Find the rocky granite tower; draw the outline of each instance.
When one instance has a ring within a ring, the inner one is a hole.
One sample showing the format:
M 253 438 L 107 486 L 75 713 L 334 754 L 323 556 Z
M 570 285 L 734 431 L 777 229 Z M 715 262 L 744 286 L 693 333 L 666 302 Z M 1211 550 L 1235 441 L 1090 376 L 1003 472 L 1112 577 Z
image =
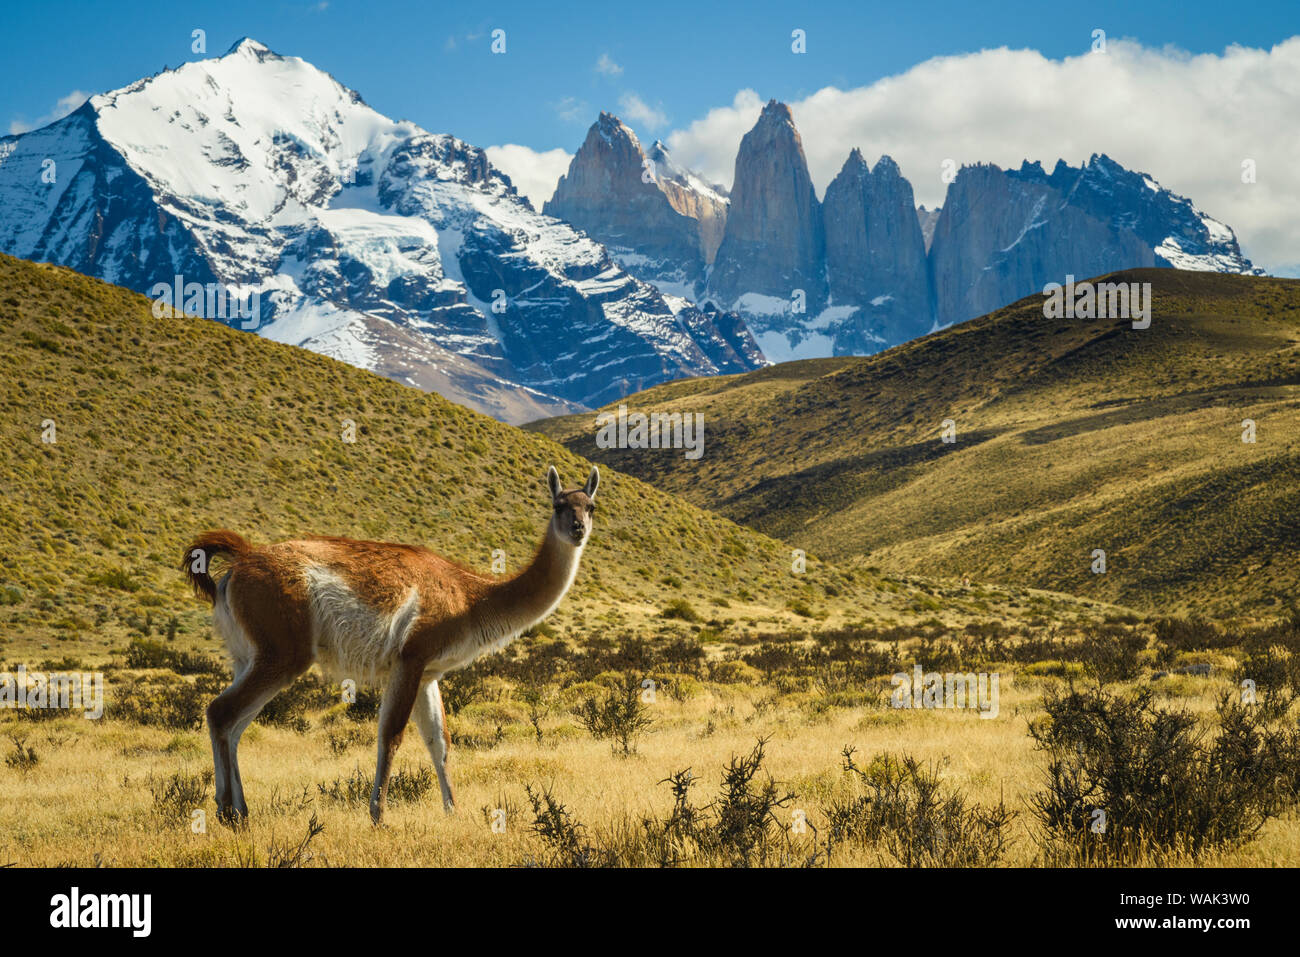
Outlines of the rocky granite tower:
M 789 107 L 772 99 L 763 109 L 757 124 L 742 139 L 738 153 L 725 232 L 708 284 L 708 294 L 725 308 L 739 308 L 743 313 L 758 302 L 749 296 L 790 302 L 795 289 L 804 289 L 808 312 L 818 311 L 825 302 L 824 245 L 820 207 L 808 171 L 802 145 Z
M 936 295 L 936 318 L 941 325 L 959 322 L 981 315 L 1040 290 L 1049 281 L 1063 282 L 1067 273 L 1083 278 L 1121 269 L 1156 265 L 1153 248 L 1128 229 L 1119 229 L 1073 204 L 1043 177 L 1007 172 L 992 164 L 964 166 L 950 186 L 936 226 L 930 253 L 931 275 Z
M 884 155 L 872 170 L 856 147 L 826 190 L 823 205 L 826 265 L 832 306 L 856 306 L 852 315 L 830 321 L 835 351 L 840 354 L 873 352 L 883 343 L 902 342 L 929 332 L 933 322 L 924 240 L 911 187 L 892 158 Z
M 634 132 L 613 115 L 602 111 L 542 212 L 573 224 L 607 247 L 612 257 L 639 278 L 654 282 L 682 284 L 684 294 L 693 292 L 714 252 L 726 215 L 726 198 L 692 175 L 676 166 L 658 142 L 647 157 Z

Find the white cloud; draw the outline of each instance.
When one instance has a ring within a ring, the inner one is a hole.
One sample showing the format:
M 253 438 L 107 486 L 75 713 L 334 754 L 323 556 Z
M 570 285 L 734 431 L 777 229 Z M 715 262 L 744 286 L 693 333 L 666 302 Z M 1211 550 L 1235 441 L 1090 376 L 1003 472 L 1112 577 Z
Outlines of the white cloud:
M 661 109 L 650 106 L 636 94 L 632 92 L 622 94 L 620 98 L 621 119 L 652 132 L 666 125 L 668 121 L 668 117 Z
M 1108 154 L 1127 168 L 1143 171 L 1235 229 L 1247 255 L 1271 271 L 1295 270 L 1300 261 L 1300 175 L 1294 160 L 1300 153 L 1300 124 L 1295 123 L 1295 105 L 1300 98 L 1300 36 L 1266 50 L 1231 46 L 1221 54 L 1190 54 L 1173 48 L 1151 49 L 1129 40 L 1109 40 L 1107 53 L 1088 53 L 1058 61 L 1031 50 L 998 49 L 928 60 L 900 74 L 851 91 L 828 87 L 790 105 L 820 194 L 855 146 L 872 162 L 884 152 L 894 156 L 912 183 L 918 204 L 941 205 L 946 187 L 939 177 L 944 159 L 1018 167 L 1023 159 L 1040 160 L 1048 170 L 1059 157 L 1076 166 L 1095 152 Z M 741 90 L 730 106 L 717 108 L 667 138 L 676 159 L 724 185 L 731 184 L 738 141 L 756 120 L 763 101 L 754 90 Z M 1248 158 L 1257 163 L 1257 183 L 1241 183 L 1242 162 Z
M 514 144 L 486 147 L 489 162 L 508 176 L 520 192 L 529 198 L 535 208 L 540 211 L 543 205 L 554 193 L 559 177 L 567 171 L 572 155 L 559 148 L 540 152 L 525 146 Z
M 591 109 L 587 102 L 568 95 L 552 106 L 561 120 L 572 123 L 585 123 L 590 119 Z
M 594 68 L 596 72 L 610 76 L 616 76 L 622 74 L 623 68 L 617 63 L 606 53 L 602 53 L 598 59 Z
M 80 90 L 74 90 L 58 100 L 53 109 L 45 115 L 30 123 L 17 118 L 10 122 L 9 132 L 12 136 L 40 128 L 66 116 L 78 108 L 87 100 L 90 95 Z

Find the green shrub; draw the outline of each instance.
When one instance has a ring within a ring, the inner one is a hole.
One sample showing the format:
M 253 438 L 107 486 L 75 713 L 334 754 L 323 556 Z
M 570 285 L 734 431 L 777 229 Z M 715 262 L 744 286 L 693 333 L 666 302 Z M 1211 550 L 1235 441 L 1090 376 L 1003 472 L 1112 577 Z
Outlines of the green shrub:
M 388 783 L 387 800 L 389 804 L 400 803 L 417 803 L 437 782 L 431 766 L 422 765 L 414 769 L 404 768 L 391 774 Z M 336 779 L 328 784 L 316 784 L 320 795 L 330 801 L 341 804 L 369 804 L 375 777 L 357 768 L 349 777 Z
M 1263 718 L 1270 721 L 1283 719 L 1300 694 L 1300 657 L 1277 645 L 1256 646 L 1246 652 L 1234 676 L 1239 685 L 1248 680 L 1253 682 L 1257 696 L 1257 705 Z
M 702 620 L 700 615 L 687 600 L 678 598 L 670 601 L 661 614 L 661 618 L 680 620 L 688 622 L 698 622 Z
M 39 757 L 35 749 L 26 744 L 26 739 L 12 735 L 10 739 L 13 745 L 13 750 L 5 757 L 5 765 L 23 773 L 29 772 L 36 767 L 39 762 Z
M 267 703 L 255 719 L 260 723 L 289 729 L 301 734 L 311 729 L 306 714 L 308 707 L 317 707 L 329 700 L 328 692 L 323 683 L 315 674 L 309 673 L 301 676 Z
M 226 686 L 223 679 L 205 676 L 191 682 L 175 676 L 169 676 L 160 680 L 138 679 L 116 696 L 112 716 L 147 726 L 176 730 L 198 730 L 204 725 L 207 704 Z
M 796 797 L 763 771 L 765 738 L 747 755 L 733 756 L 723 774 L 717 798 L 702 807 L 691 800 L 691 790 L 698 780 L 687 768 L 664 779 L 673 794 L 673 807 L 665 817 L 648 816 L 636 821 L 625 820 L 607 831 L 590 834 L 548 788 L 525 788 L 534 814 L 530 830 L 541 839 L 543 854 L 524 859 L 525 865 L 554 867 L 677 866 L 685 864 L 737 867 L 815 865 L 827 860 L 816 846 L 815 831 L 809 828 L 807 837 L 799 837 L 783 812 Z
M 181 820 L 189 818 L 193 810 L 203 808 L 208 794 L 208 787 L 213 781 L 213 769 L 206 768 L 196 772 L 180 771 L 165 777 L 149 776 L 145 783 L 152 797 L 154 813 L 165 820 Z
M 1049 853 L 1064 863 L 1123 863 L 1167 852 L 1199 854 L 1206 849 L 1237 843 L 1252 836 L 1268 818 L 1295 801 L 1295 785 L 1300 777 L 1300 736 L 1294 731 L 1272 731 L 1262 724 L 1259 712 L 1225 698 L 1219 703 L 1217 733 L 1206 741 L 1192 713 L 1155 707 L 1149 687 L 1121 696 L 1099 686 L 1083 692 L 1072 688 L 1044 695 L 1044 716 L 1031 724 L 1030 733 L 1039 748 L 1050 755 L 1046 787 L 1031 799 L 1032 808 L 1049 835 Z
M 645 705 L 641 699 L 642 689 L 640 680 L 628 674 L 624 680 L 622 687 L 611 689 L 604 697 L 588 696 L 571 712 L 596 739 L 612 739 L 616 748 L 620 746 L 623 754 L 629 754 L 634 748 L 632 744 L 636 736 L 652 724 Z
M 126 667 L 136 669 L 168 669 L 182 675 L 201 674 L 225 674 L 225 666 L 215 658 L 201 653 L 177 651 L 160 642 L 140 637 L 133 637 L 126 650 Z
M 936 767 L 927 767 L 911 756 L 878 755 L 863 769 L 853 762 L 854 748 L 844 748 L 844 768 L 867 792 L 855 797 L 833 801 L 826 810 L 832 844 L 849 841 L 883 849 L 905 867 L 986 867 L 997 863 L 1007 849 L 1009 825 L 1016 815 L 1001 802 L 991 807 L 968 804 L 960 792 L 943 790 Z
M 1088 634 L 1081 643 L 1078 653 L 1086 674 L 1102 684 L 1134 680 L 1140 673 L 1138 654 L 1146 647 L 1145 639 L 1140 635 L 1128 632 L 1117 626 L 1108 626 Z

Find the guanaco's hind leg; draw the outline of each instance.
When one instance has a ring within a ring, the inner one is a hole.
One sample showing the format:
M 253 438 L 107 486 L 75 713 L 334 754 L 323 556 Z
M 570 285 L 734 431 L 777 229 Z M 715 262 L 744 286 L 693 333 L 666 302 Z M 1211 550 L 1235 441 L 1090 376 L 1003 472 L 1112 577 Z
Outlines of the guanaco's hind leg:
M 276 662 L 274 666 L 255 659 L 238 676 L 232 684 L 208 706 L 207 714 L 214 755 L 216 794 L 219 820 L 236 822 L 246 820 L 248 813 L 238 763 L 237 753 L 239 740 L 248 725 L 271 699 L 307 669 L 311 661 L 295 663 L 286 667 L 284 662 Z
M 229 768 L 229 759 L 228 736 L 224 729 L 219 729 L 213 718 L 213 708 L 215 700 L 209 706 L 207 713 L 214 765 L 214 777 L 219 816 L 223 809 L 231 805 L 232 786 Z M 238 684 L 249 669 L 250 659 L 236 659 L 233 663 L 233 678 L 231 688 Z
M 370 807 L 372 821 L 376 824 L 380 823 L 385 805 L 393 757 L 400 746 L 422 684 L 422 670 L 400 662 L 393 670 L 384 694 L 379 717 L 378 736 L 378 757 Z
M 450 746 L 450 737 L 447 729 L 445 712 L 437 680 L 430 680 L 422 687 L 415 703 L 414 717 L 418 730 L 430 753 L 438 779 L 445 811 L 449 813 L 454 812 L 455 804 L 446 769 L 446 761 Z

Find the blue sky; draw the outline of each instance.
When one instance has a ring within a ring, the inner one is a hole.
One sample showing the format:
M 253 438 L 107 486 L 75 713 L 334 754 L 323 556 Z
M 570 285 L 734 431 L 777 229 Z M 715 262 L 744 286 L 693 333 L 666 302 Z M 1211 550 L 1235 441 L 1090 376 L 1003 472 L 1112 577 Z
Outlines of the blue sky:
M 1190 52 L 1220 52 L 1230 43 L 1267 47 L 1298 31 L 1298 4 L 1290 2 L 1067 3 L 1017 2 L 994 4 L 994 14 L 973 3 L 705 3 L 701 2 L 468 4 L 335 0 L 325 3 L 227 0 L 219 3 L 7 3 L 0 52 L 5 82 L 0 85 L 0 129 L 46 117 L 72 90 L 99 92 L 199 56 L 190 52 L 192 29 L 206 30 L 209 55 L 221 54 L 242 35 L 254 36 L 278 52 L 302 56 L 359 91 L 376 110 L 482 145 L 515 141 L 537 149 L 575 149 L 599 108 L 620 111 L 629 93 L 666 118 L 665 128 L 684 125 L 714 106 L 730 103 L 737 90 L 752 87 L 763 96 L 796 101 L 827 85 L 857 88 L 937 55 L 963 53 L 990 47 L 1034 48 L 1053 60 L 1087 50 L 1095 27 L 1157 47 L 1170 43 Z M 807 30 L 807 55 L 791 56 L 790 33 L 795 27 Z M 506 29 L 507 55 L 491 55 L 489 31 Z M 596 69 L 602 54 L 615 66 Z
M 918 203 L 942 203 L 941 163 L 986 161 L 1009 167 L 1024 159 L 1079 164 L 1098 151 L 1148 174 L 1235 229 L 1246 254 L 1275 274 L 1300 276 L 1300 190 L 1294 176 L 1300 129 L 1294 121 L 1300 78 L 1300 1 L 1130 3 L 966 2 L 821 3 L 764 2 L 520 3 L 489 5 L 346 0 L 86 5 L 59 1 L 7 6 L 0 42 L 0 134 L 41 125 L 93 94 L 205 56 L 191 51 L 191 31 L 205 30 L 208 57 L 219 56 L 244 35 L 327 70 L 382 113 L 495 150 L 488 154 L 536 204 L 546 199 L 600 109 L 618 113 L 646 141 L 663 137 L 679 161 L 729 186 L 737 144 L 767 97 L 791 103 L 815 184 L 822 191 L 853 147 L 870 160 L 889 152 L 911 180 Z M 1090 55 L 1098 28 L 1110 42 L 1104 56 Z M 806 54 L 792 53 L 791 31 L 806 33 Z M 505 30 L 506 54 L 490 52 L 495 29 Z M 1258 179 L 1243 185 L 1240 167 L 1249 160 Z

